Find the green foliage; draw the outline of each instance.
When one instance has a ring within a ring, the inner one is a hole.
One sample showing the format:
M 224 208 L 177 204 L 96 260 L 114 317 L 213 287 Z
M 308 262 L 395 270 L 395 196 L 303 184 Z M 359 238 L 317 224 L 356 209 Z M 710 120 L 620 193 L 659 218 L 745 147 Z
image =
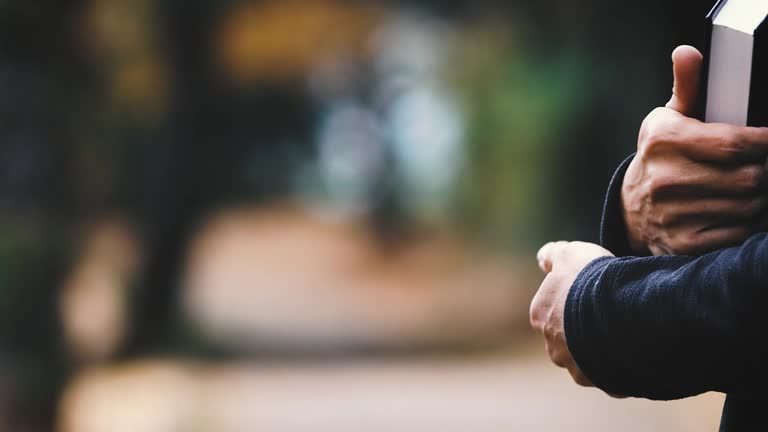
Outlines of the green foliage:
M 464 97 L 469 121 L 468 146 L 468 161 L 461 191 L 460 203 L 461 214 L 474 230 L 507 246 L 524 246 L 536 239 L 557 196 L 557 185 L 551 184 L 552 173 L 557 166 L 557 155 L 561 146 L 568 145 L 567 127 L 583 99 L 584 84 L 589 78 L 582 60 L 571 51 L 538 52 L 532 47 L 514 43 L 521 36 L 497 29 L 481 31 L 470 38 L 470 43 L 458 52 L 456 64 L 461 65 L 456 74 L 457 81 Z

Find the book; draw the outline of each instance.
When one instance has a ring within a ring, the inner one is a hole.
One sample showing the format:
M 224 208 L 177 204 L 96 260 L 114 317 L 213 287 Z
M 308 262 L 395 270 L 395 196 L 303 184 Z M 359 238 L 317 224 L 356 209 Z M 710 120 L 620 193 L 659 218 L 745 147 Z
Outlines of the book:
M 742 126 L 768 126 L 768 18 L 768 0 L 719 0 L 707 17 L 707 34 L 704 53 L 705 58 L 702 83 L 703 105 L 700 109 L 699 117 L 706 122 L 727 123 Z

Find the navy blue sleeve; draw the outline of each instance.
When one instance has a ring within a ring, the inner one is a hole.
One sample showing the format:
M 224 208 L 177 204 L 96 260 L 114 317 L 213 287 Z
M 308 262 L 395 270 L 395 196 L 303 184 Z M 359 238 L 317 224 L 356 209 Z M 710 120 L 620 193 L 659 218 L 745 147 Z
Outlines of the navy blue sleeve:
M 565 307 L 565 329 L 568 346 L 575 360 L 585 374 L 596 386 L 609 393 L 660 400 L 683 398 L 709 391 L 750 394 L 765 375 L 759 363 L 766 326 L 765 304 L 768 290 L 768 233 L 753 237 L 742 246 L 712 253 L 698 258 L 681 256 L 600 258 L 586 267 L 571 287 Z
M 605 201 L 600 233 L 601 245 L 617 256 L 627 256 L 638 255 L 632 250 L 627 237 L 627 231 L 622 208 L 621 193 L 624 177 L 629 166 L 635 155 L 633 155 L 622 162 L 611 179 Z

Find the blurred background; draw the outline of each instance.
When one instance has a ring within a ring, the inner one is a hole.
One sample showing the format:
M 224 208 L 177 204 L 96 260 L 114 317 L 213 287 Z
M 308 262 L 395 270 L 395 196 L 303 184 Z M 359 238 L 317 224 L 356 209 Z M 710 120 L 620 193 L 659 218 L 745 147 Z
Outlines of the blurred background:
M 0 0 L 0 431 L 14 431 L 410 431 L 676 431 L 715 430 L 722 399 L 715 394 L 676 403 L 613 400 L 597 391 L 577 388 L 564 373 L 548 363 L 540 340 L 528 329 L 527 306 L 541 279 L 532 255 L 543 242 L 559 239 L 597 240 L 602 196 L 613 169 L 633 150 L 642 118 L 671 95 L 670 51 L 680 43 L 700 45 L 704 16 L 714 1 L 428 0 Z

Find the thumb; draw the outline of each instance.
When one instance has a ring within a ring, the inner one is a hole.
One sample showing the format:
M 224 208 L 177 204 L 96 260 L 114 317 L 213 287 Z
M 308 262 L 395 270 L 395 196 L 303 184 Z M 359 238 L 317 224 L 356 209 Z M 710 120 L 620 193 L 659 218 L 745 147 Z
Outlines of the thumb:
M 697 49 L 690 46 L 679 46 L 672 54 L 674 81 L 673 95 L 666 107 L 674 110 L 686 116 L 693 116 L 696 106 L 696 101 L 698 94 L 703 56 Z

